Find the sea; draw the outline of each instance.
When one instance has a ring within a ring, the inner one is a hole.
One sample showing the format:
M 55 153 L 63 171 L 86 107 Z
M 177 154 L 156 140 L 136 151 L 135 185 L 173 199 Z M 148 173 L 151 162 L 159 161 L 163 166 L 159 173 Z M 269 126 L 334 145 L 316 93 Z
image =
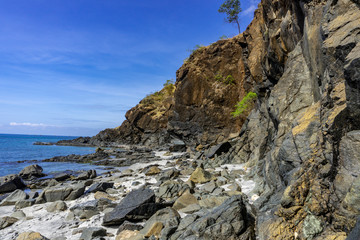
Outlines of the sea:
M 35 135 L 5 134 L 0 134 L 0 176 L 4 176 L 10 174 L 17 174 L 25 167 L 35 163 L 21 162 L 27 160 L 41 160 L 51 158 L 57 156 L 64 156 L 72 154 L 84 155 L 94 153 L 96 149 L 93 147 L 81 147 L 67 146 L 45 145 L 33 145 L 34 142 L 56 142 L 60 140 L 68 140 L 77 138 L 72 136 L 57 136 Z M 69 170 L 84 170 L 95 169 L 99 171 L 103 170 L 103 167 L 87 164 L 60 162 L 38 162 L 36 163 L 42 167 L 45 174 L 51 174 L 51 173 Z

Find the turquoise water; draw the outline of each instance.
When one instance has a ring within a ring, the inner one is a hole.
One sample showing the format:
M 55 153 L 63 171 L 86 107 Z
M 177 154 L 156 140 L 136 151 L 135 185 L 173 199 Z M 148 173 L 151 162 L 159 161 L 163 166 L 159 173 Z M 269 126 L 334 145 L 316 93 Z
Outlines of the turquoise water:
M 95 148 L 89 147 L 55 146 L 49 146 L 33 145 L 33 143 L 37 141 L 44 142 L 56 142 L 60 140 L 69 140 L 77 137 L 61 136 L 28 135 L 6 134 L 0 134 L 0 176 L 19 173 L 23 168 L 34 163 L 18 163 L 18 161 L 31 160 L 41 160 L 58 156 L 63 156 L 71 154 L 76 154 L 83 155 L 93 153 L 95 152 Z M 49 173 L 54 171 L 75 170 L 86 170 L 100 167 L 87 164 L 68 163 L 58 162 L 41 162 L 37 164 L 44 168 L 44 173 Z

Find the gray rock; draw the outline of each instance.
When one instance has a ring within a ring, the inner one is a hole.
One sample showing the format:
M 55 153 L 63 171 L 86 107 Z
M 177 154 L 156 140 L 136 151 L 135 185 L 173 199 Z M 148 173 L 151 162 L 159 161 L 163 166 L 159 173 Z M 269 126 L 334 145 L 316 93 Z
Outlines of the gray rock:
M 204 191 L 211 193 L 218 187 L 215 181 L 210 181 L 212 182 L 209 182 L 205 184 L 201 187 L 201 190 Z
M 68 173 L 64 172 L 63 173 L 59 173 L 54 175 L 54 179 L 57 181 L 64 181 L 70 178 L 72 176 Z
M 65 211 L 67 208 L 67 204 L 63 201 L 57 201 L 52 203 L 45 209 L 49 212 L 61 211 Z
M 89 240 L 96 239 L 98 237 L 103 237 L 107 235 L 106 229 L 99 227 L 89 227 L 91 228 L 87 228 L 83 229 L 82 233 L 79 239 L 80 240 Z
M 27 199 L 28 197 L 28 195 L 23 191 L 19 189 L 13 192 L 0 203 L 0 206 L 13 205 L 15 205 L 17 201 L 21 201 Z
M 19 175 L 24 179 L 30 179 L 34 177 L 42 177 L 46 175 L 43 172 L 43 168 L 40 166 L 36 164 L 34 164 L 26 167 L 20 171 Z
M 98 208 L 98 201 L 96 200 L 92 200 L 84 203 L 77 204 L 74 206 L 70 208 L 70 211 L 74 213 L 74 216 L 78 217 L 81 219 L 88 219 L 95 215 L 99 214 L 100 212 Z
M 20 209 L 24 208 L 29 207 L 35 204 L 35 199 L 27 199 L 25 200 L 21 200 L 16 202 L 15 205 L 15 209 Z
M 360 217 L 358 217 L 355 227 L 354 227 L 346 239 L 347 240 L 358 240 L 360 236 Z
M 18 219 L 17 218 L 5 216 L 6 217 L 2 217 L 0 220 L 0 230 L 10 226 L 14 224 L 14 223 L 18 221 Z
M 83 195 L 85 188 L 86 187 L 82 184 L 66 184 L 62 185 L 60 184 L 53 187 L 43 189 L 45 190 L 39 195 L 40 196 L 36 199 L 36 203 L 53 202 L 61 200 L 61 201 L 68 200 L 74 200 Z
M 155 212 L 164 207 L 162 204 L 155 204 L 155 193 L 150 189 L 142 187 L 142 188 L 135 190 L 131 192 L 117 205 L 113 211 L 104 215 L 103 222 L 103 226 L 114 225 L 118 225 L 122 224 L 125 220 L 134 221 L 139 221 L 150 218 Z
M 136 231 L 134 230 L 139 231 L 144 227 L 142 225 L 129 222 L 130 221 L 124 221 L 119 227 L 117 231 L 116 235 L 121 234 L 119 233 L 125 230 Z
M 101 183 L 96 183 L 90 186 L 90 188 L 84 193 L 86 194 L 90 193 L 94 193 L 98 191 L 100 191 L 105 192 L 108 188 L 112 188 L 114 184 L 115 183 L 103 182 L 99 182 Z
M 19 210 L 14 212 L 9 216 L 14 218 L 21 219 L 26 218 L 26 215 L 23 211 Z
M 178 230 L 183 229 L 181 234 L 177 232 L 178 239 L 217 239 L 216 235 L 222 237 L 219 239 L 255 239 L 255 219 L 253 213 L 248 212 L 246 204 L 243 200 L 242 196 L 234 196 L 226 201 L 221 205 L 208 214 L 194 221 L 194 216 L 188 221 L 193 223 L 181 223 Z
M 311 239 L 323 231 L 323 228 L 320 220 L 314 216 L 313 215 L 309 215 L 305 218 L 303 226 L 303 233 L 305 238 L 307 239 Z
M 205 151 L 205 156 L 208 158 L 212 158 L 216 156 L 214 155 L 220 155 L 229 151 L 232 146 L 229 142 L 226 142 L 219 144 L 210 148 L 209 150 Z
M 178 181 L 168 180 L 162 184 L 156 192 L 156 197 L 157 197 L 166 201 L 173 201 L 188 189 L 190 189 L 189 185 L 182 183 Z
M 96 170 L 91 169 L 91 170 L 81 172 L 78 176 L 73 179 L 77 180 L 83 180 L 92 179 L 96 177 L 97 175 Z
M 9 175 L 2 177 L 0 177 L 0 193 L 4 193 L 11 192 L 17 189 L 22 189 L 26 187 L 25 183 L 22 180 L 18 175 L 12 174 L 13 175 Z

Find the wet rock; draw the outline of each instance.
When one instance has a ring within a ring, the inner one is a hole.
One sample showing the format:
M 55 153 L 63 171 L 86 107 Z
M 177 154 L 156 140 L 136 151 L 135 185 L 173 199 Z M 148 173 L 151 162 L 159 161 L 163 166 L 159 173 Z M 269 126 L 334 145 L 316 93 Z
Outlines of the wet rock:
M 10 226 L 14 224 L 14 223 L 18 221 L 18 218 L 6 216 L 4 218 L 3 216 L 0 220 L 0 230 Z
M 45 174 L 43 172 L 43 168 L 40 166 L 36 164 L 34 164 L 26 167 L 20 171 L 19 175 L 24 179 L 30 179 L 34 177 L 36 178 L 45 176 Z
M 69 173 L 64 172 L 62 173 L 58 173 L 54 175 L 54 179 L 57 181 L 64 181 L 72 177 L 71 176 Z
M 82 233 L 79 239 L 80 240 L 89 240 L 96 239 L 98 237 L 102 237 L 106 236 L 107 232 L 106 229 L 99 227 L 89 227 L 91 228 L 87 228 L 83 229 Z
M 9 175 L 2 177 L 0 177 L 0 193 L 4 193 L 11 192 L 17 189 L 22 189 L 26 187 L 25 183 L 22 180 L 18 175 L 12 174 L 13 175 Z
M 49 212 L 61 211 L 65 211 L 67 208 L 67 204 L 63 201 L 57 201 L 52 203 L 45 209 Z
M 192 181 L 195 183 L 205 183 L 211 181 L 213 178 L 211 174 L 203 169 L 204 168 L 197 167 L 194 172 L 191 174 L 190 179 Z
M 91 170 L 80 172 L 82 173 L 78 174 L 79 175 L 75 177 L 74 180 L 83 180 L 92 179 L 96 177 L 97 177 L 97 175 L 96 170 L 92 169 Z
M 142 187 L 142 188 L 135 190 L 131 192 L 117 205 L 113 211 L 104 215 L 103 224 L 104 226 L 113 225 L 118 225 L 122 224 L 125 220 L 132 221 L 139 221 L 150 218 L 155 212 L 164 207 L 166 207 L 161 204 L 155 204 L 155 194 L 153 190 L 146 188 Z
M 47 240 L 49 239 L 45 237 L 38 232 L 34 232 L 33 231 L 29 232 L 25 232 L 20 234 L 16 239 L 17 240 Z
M 17 201 L 21 201 L 27 199 L 28 197 L 28 195 L 23 191 L 18 189 L 13 192 L 0 203 L 0 206 L 13 205 L 15 205 Z
M 99 182 L 101 183 L 96 183 L 90 186 L 90 187 L 85 193 L 85 194 L 98 192 L 99 191 L 105 192 L 108 188 L 112 188 L 114 184 L 115 183 L 105 182 Z

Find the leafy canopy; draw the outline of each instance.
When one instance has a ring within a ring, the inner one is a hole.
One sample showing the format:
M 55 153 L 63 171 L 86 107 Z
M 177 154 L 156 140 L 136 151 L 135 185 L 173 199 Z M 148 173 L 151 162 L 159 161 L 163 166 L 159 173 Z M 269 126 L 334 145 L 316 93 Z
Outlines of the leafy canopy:
M 226 22 L 231 23 L 236 23 L 238 27 L 239 33 L 240 33 L 239 14 L 242 11 L 241 6 L 240 0 L 225 0 L 225 1 L 220 7 L 218 10 L 219 13 L 224 13 L 227 15 Z

